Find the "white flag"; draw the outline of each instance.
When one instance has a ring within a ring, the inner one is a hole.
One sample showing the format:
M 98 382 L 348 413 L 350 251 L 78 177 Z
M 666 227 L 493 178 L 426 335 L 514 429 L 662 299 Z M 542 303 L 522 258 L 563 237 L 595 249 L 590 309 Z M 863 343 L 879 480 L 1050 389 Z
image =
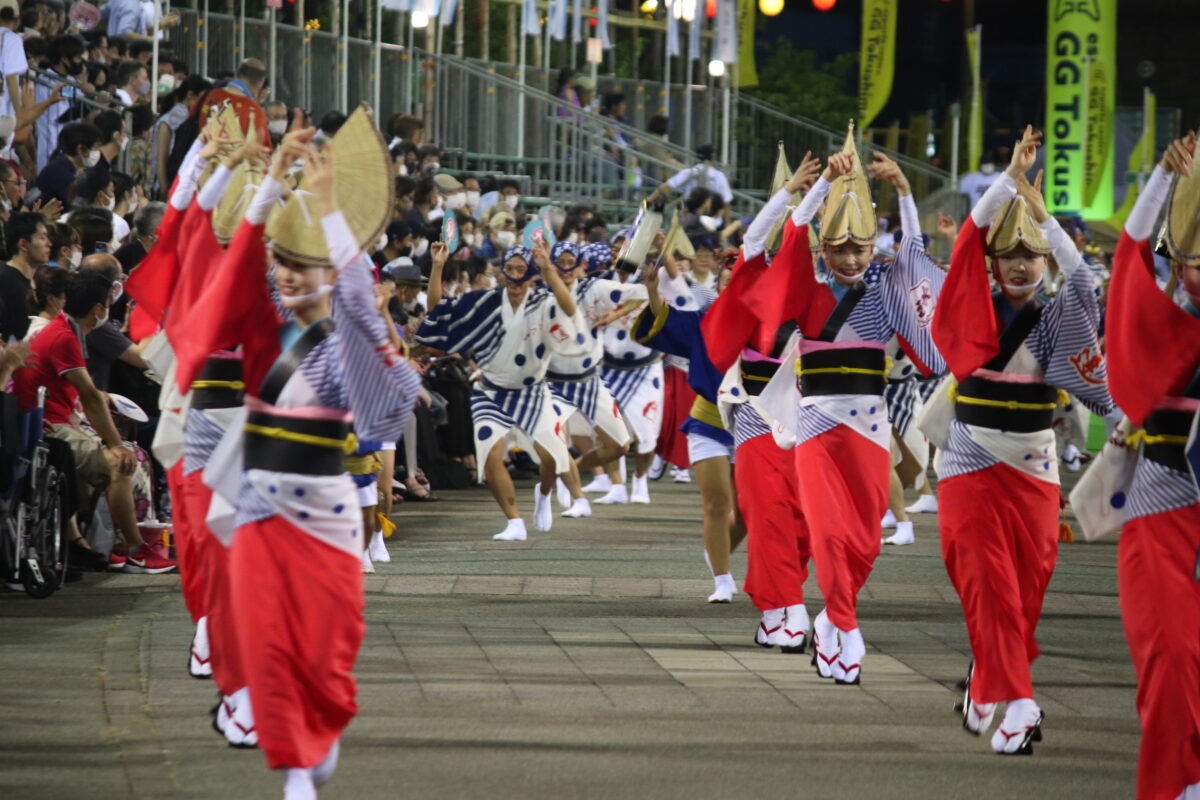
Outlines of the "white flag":
M 573 0 L 572 37 L 572 42 L 577 44 L 583 41 L 583 4 L 582 0 Z
M 441 0 L 442 4 L 440 15 L 440 22 L 442 26 L 447 26 L 453 24 L 458 4 L 458 0 Z
M 680 0 L 668 0 L 666 11 L 667 23 L 667 51 L 669 56 L 676 57 L 680 55 L 679 27 L 679 21 L 676 14 Z
M 567 35 L 568 5 L 569 0 L 550 0 L 548 23 L 550 27 L 550 35 L 556 41 L 564 41 Z
M 541 29 L 536 0 L 524 0 L 522 27 L 525 35 L 536 36 L 540 35 Z
M 738 51 L 737 20 L 737 0 L 717 0 L 717 12 L 715 18 L 715 33 L 716 37 L 715 58 L 729 65 L 736 63 Z
M 598 0 L 597 5 L 597 37 L 600 39 L 603 49 L 612 49 L 612 43 L 609 36 L 608 17 L 608 0 Z
M 703 14 L 697 14 L 689 25 L 689 49 L 688 58 L 691 60 L 697 60 L 701 58 L 701 32 L 704 18 Z

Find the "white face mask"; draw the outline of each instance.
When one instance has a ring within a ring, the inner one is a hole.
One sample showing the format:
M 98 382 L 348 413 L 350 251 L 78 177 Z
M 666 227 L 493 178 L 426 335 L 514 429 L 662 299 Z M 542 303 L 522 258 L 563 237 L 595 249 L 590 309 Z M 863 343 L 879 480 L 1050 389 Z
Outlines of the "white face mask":
M 104 208 L 111 211 L 115 208 L 115 196 L 109 196 L 107 200 L 104 205 Z
M 287 132 L 288 122 L 285 118 L 284 120 L 272 120 L 268 121 L 268 129 L 271 134 L 277 136 L 282 136 Z
M 500 231 L 496 233 L 496 242 L 499 246 L 501 250 L 506 250 L 514 245 L 516 238 L 515 232 L 509 231 Z
M 108 321 L 109 317 L 109 309 L 106 305 L 103 316 L 97 319 L 96 325 L 97 327 L 104 324 Z
M 701 215 L 700 220 L 701 223 L 708 231 L 713 232 L 717 230 L 720 225 L 720 219 L 714 217 Z
M 95 166 L 98 162 L 100 158 L 100 153 L 97 149 L 89 152 L 87 156 L 83 160 L 84 166 L 89 168 Z
M 487 288 L 494 288 L 498 285 L 496 277 L 493 275 L 488 275 L 485 282 Z
M 128 206 L 127 214 L 132 214 L 136 212 L 139 207 L 139 201 L 135 195 L 132 200 L 129 201 Z
M 466 205 L 471 208 L 475 208 L 478 204 L 480 199 L 480 192 L 478 191 L 467 190 L 465 193 L 466 201 Z
M 512 195 L 508 195 L 504 197 L 504 202 L 510 209 L 514 209 L 518 206 L 519 196 L 520 195 L 514 194 Z
M 578 243 L 580 240 L 580 236 L 577 232 L 568 234 L 567 241 L 573 243 Z
M 330 284 L 323 284 L 314 292 L 305 295 L 283 296 L 280 299 L 283 306 L 287 308 L 301 308 L 313 305 L 326 295 L 332 293 L 334 287 Z
M 445 208 L 451 210 L 457 210 L 463 208 L 466 204 L 466 197 L 465 193 L 459 192 L 447 196 L 445 200 Z
M 78 269 L 82 259 L 82 250 L 72 250 L 69 260 L 69 263 L 72 269 Z
M 119 145 L 119 151 L 124 152 L 128 147 L 129 143 L 129 139 L 126 135 L 126 137 L 122 138 Z
M 426 239 L 420 239 L 414 244 L 412 257 L 415 259 L 421 257 L 428 251 L 429 245 L 429 241 Z
M 983 163 L 980 167 L 980 172 L 986 176 L 989 176 L 994 173 L 996 168 L 994 163 Z

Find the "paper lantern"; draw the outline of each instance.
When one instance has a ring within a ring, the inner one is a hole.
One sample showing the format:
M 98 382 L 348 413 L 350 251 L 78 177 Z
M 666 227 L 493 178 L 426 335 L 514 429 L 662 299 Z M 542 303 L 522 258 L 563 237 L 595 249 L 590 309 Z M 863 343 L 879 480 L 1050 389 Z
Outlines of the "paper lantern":
M 776 16 L 781 12 L 784 6 L 784 0 L 759 0 L 759 10 L 766 16 Z
M 813 7 L 822 12 L 832 9 L 836 4 L 836 0 L 812 0 Z

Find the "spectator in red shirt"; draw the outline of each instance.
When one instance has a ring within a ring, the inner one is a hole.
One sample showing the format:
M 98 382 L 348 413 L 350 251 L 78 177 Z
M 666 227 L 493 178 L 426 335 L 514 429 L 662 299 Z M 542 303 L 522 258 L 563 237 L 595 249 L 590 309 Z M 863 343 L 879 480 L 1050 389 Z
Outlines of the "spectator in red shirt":
M 14 379 L 18 400 L 22 409 L 36 407 L 38 388 L 45 387 L 47 391 L 44 413 L 50 436 L 67 442 L 74 456 L 81 492 L 90 494 L 92 490 L 105 490 L 113 520 L 125 544 L 127 554 L 123 569 L 127 572 L 158 574 L 175 569 L 175 563 L 161 557 L 143 541 L 138 529 L 130 478 L 136 466 L 134 451 L 125 446 L 113 422 L 106 396 L 95 387 L 87 370 L 83 347 L 84 337 L 107 319 L 114 287 L 109 279 L 93 271 L 81 271 L 68 276 L 64 309 L 33 340 L 31 348 L 35 363 L 16 372 Z M 88 425 L 84 425 L 78 413 L 79 406 Z

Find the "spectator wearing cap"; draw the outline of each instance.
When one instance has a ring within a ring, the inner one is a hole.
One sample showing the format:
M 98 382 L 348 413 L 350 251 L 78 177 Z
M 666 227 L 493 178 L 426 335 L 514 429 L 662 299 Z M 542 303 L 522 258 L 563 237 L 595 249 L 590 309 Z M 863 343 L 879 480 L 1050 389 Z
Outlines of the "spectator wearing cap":
M 686 196 L 696 188 L 707 189 L 722 199 L 725 204 L 732 203 L 733 197 L 728 178 L 725 174 L 714 166 L 715 148 L 710 144 L 703 144 L 696 149 L 697 164 L 679 171 L 656 190 L 653 196 L 665 196 L 673 192 Z
M 401 256 L 406 256 L 410 254 L 413 242 L 412 231 L 408 224 L 402 220 L 392 220 L 385 229 L 383 246 L 373 254 L 373 259 L 378 267 L 385 269 L 396 261 Z
M 510 247 L 516 243 L 516 221 L 514 216 L 509 210 L 502 210 L 493 214 L 488 222 L 485 241 L 476 251 L 476 255 L 490 261 L 498 259 Z
M 434 181 L 441 196 L 443 209 L 447 212 L 455 212 L 466 207 L 466 199 L 465 186 L 456 178 L 446 173 L 440 173 L 434 176 Z
M 408 319 L 416 319 L 417 321 L 425 315 L 425 309 L 422 289 L 427 283 L 420 270 L 409 256 L 400 256 L 385 265 L 384 269 L 392 278 L 396 285 L 396 300 Z

